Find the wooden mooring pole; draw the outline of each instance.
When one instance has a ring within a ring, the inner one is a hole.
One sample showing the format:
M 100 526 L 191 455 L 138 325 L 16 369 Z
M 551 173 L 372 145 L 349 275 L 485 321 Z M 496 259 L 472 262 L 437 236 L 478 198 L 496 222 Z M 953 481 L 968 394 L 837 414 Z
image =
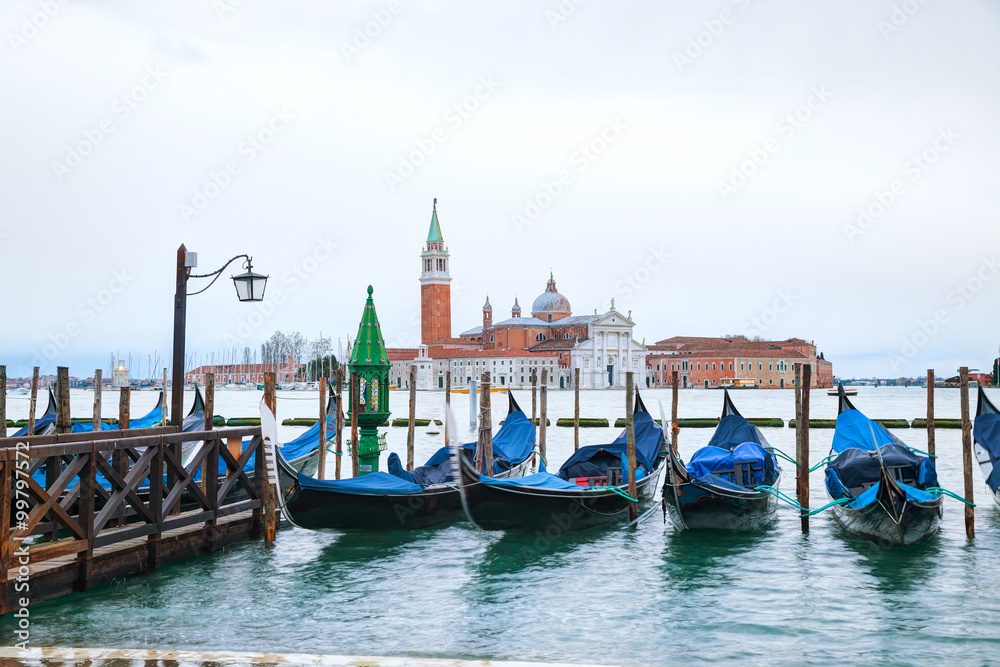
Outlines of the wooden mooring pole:
M 101 430 L 102 408 L 102 395 L 103 381 L 101 369 L 95 369 L 94 376 L 94 391 L 93 414 L 93 430 L 95 433 Z M 121 426 L 119 423 L 119 429 L 121 430 Z
M 801 460 L 802 452 L 802 435 L 803 425 L 802 402 L 802 391 L 803 369 L 801 363 L 793 363 L 794 375 L 794 400 L 795 404 L 794 408 L 795 418 L 795 458 L 797 462 Z M 800 463 L 796 470 L 796 496 L 797 500 L 801 505 L 802 491 L 804 487 L 802 479 L 803 473 L 803 469 Z
M 580 409 L 580 369 L 575 367 L 574 372 L 574 451 L 579 450 Z
M 478 473 L 489 476 L 493 475 L 492 419 L 491 404 L 491 383 L 490 372 L 482 373 L 480 379 L 482 390 L 480 405 L 478 434 L 475 460 Z
M 168 425 L 168 405 L 169 403 L 167 390 L 168 380 L 168 369 L 164 367 L 163 372 L 163 385 L 162 383 L 163 400 L 161 408 L 161 426 L 165 426 Z
M 626 374 L 626 450 L 628 466 L 628 475 L 627 479 L 628 489 L 628 495 L 633 499 L 637 499 L 636 466 L 636 457 L 633 406 L 634 384 L 633 372 L 629 370 Z M 638 518 L 638 503 L 630 499 L 628 505 L 630 522 L 635 522 Z M 633 530 L 637 527 L 633 524 Z
M 798 464 L 797 468 L 798 478 L 797 482 L 798 500 L 801 507 L 808 513 L 810 492 L 809 483 L 810 456 L 809 451 L 809 422 L 811 379 L 811 364 L 803 364 L 802 371 L 801 406 L 800 410 L 801 416 L 801 428 L 799 440 L 799 451 L 796 457 Z M 809 516 L 801 516 L 801 528 L 803 533 L 809 533 Z
M 449 435 L 450 436 L 448 428 L 451 402 L 451 371 L 447 370 L 445 376 L 445 405 L 446 409 L 444 423 L 445 444 L 450 445 Z
M 537 416 L 537 372 L 536 368 L 531 370 L 532 411 L 531 415 L 532 423 L 537 424 L 536 420 Z
M 538 443 L 540 456 L 547 467 L 548 463 L 546 438 L 547 418 L 547 396 L 548 374 L 547 369 L 543 369 L 541 374 L 540 401 L 540 412 L 538 426 Z
M 675 456 L 679 456 L 678 442 L 679 430 L 678 413 L 679 373 L 676 369 L 671 372 L 672 392 L 671 425 L 671 440 L 673 449 Z
M 262 473 L 263 506 L 264 538 L 266 542 L 273 542 L 276 538 L 277 525 L 275 492 L 267 476 L 266 468 L 260 464 L 257 468 Z M 269 372 L 265 374 L 264 389 L 264 403 L 276 416 L 276 372 Z
M 205 419 L 203 429 L 210 432 L 214 426 L 214 392 L 215 386 L 214 377 L 214 373 L 206 373 L 205 380 Z M 201 487 L 203 492 L 207 492 L 208 488 L 209 468 L 209 461 L 207 457 L 202 465 L 201 476 L 202 482 Z M 207 440 L 205 446 L 211 445 Z
M 930 368 L 927 372 L 927 415 L 926 419 L 927 441 L 927 450 L 932 458 L 936 457 L 936 438 L 934 414 L 934 370 Z
M 343 449 L 343 417 L 342 392 L 342 386 L 344 379 L 344 372 L 342 364 L 338 364 L 336 376 L 337 383 L 336 390 L 336 445 L 335 468 L 335 478 L 339 480 L 341 477 L 341 469 Z
M 359 463 L 358 454 L 358 446 L 359 442 L 358 433 L 358 413 L 360 404 L 358 393 L 360 388 L 357 373 L 352 370 L 350 383 L 351 411 L 351 449 L 352 477 L 358 477 L 358 467 Z
M 119 403 L 118 426 L 119 431 L 127 431 L 130 427 L 130 387 L 121 387 L 120 392 Z M 95 368 L 95 378 L 93 432 L 97 435 L 101 430 L 102 402 L 101 393 L 97 386 L 96 381 L 102 381 L 101 370 Z M 129 463 L 126 451 L 117 448 L 112 454 L 112 467 L 123 480 L 128 473 Z M 126 526 L 126 507 L 123 503 L 117 517 L 117 526 Z
M 36 365 L 33 369 L 29 407 L 29 416 L 28 435 L 32 437 L 35 433 L 35 414 L 36 410 L 39 381 L 39 374 L 40 368 Z
M 56 415 L 56 433 L 70 433 L 72 429 L 68 367 L 57 366 L 56 393 L 57 408 Z
M 416 381 L 417 369 L 415 364 L 410 366 L 409 379 L 409 407 L 408 420 L 407 443 L 407 457 L 406 470 L 412 471 L 414 467 L 415 413 L 416 391 Z
M 327 451 L 326 452 L 327 430 L 327 379 L 321 377 L 319 384 L 319 411 L 318 454 L 319 458 L 318 465 L 318 479 L 325 479 Z
M 962 451 L 964 483 L 964 491 L 966 503 L 964 511 L 964 515 L 967 538 L 972 540 L 975 536 L 974 509 L 972 505 L 974 498 L 972 474 L 972 427 L 970 413 L 968 367 L 962 366 L 960 372 Z

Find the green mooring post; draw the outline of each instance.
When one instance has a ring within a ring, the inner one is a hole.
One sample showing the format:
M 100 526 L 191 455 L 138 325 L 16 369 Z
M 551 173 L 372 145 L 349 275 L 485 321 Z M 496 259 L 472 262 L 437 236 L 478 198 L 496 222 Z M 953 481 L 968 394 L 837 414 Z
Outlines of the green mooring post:
M 386 448 L 384 436 L 379 436 L 378 427 L 387 421 L 390 415 L 389 404 L 389 376 L 390 365 L 372 297 L 373 287 L 368 285 L 368 296 L 349 363 L 350 371 L 357 374 L 357 383 L 351 386 L 352 397 L 351 405 L 358 408 L 357 420 L 360 430 L 357 454 L 359 475 L 364 475 L 378 471 L 380 452 Z M 352 395 L 357 390 L 357 401 Z

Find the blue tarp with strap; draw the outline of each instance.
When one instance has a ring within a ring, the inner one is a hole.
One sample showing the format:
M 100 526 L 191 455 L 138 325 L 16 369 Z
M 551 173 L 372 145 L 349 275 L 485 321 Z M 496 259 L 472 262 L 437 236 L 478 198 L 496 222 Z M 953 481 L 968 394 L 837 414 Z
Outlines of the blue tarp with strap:
M 511 466 L 516 466 L 524 461 L 530 456 L 535 444 L 535 427 L 522 411 L 510 411 L 497 432 L 493 437 L 494 455 L 498 449 L 505 459 L 510 462 Z
M 541 472 L 518 478 L 496 478 L 479 475 L 480 482 L 486 485 L 513 488 L 526 487 L 547 489 L 580 490 L 582 487 L 546 472 Z
M 904 490 L 907 501 L 923 503 L 930 502 L 938 499 L 941 495 L 932 493 L 898 482 L 896 483 Z M 876 502 L 880 482 L 877 482 L 845 506 L 855 509 L 859 509 L 870 505 Z
M 761 445 L 765 442 L 758 428 L 750 423 L 739 414 L 732 414 L 721 418 L 719 423 L 707 447 L 716 447 L 728 450 L 742 443 L 754 443 Z
M 281 448 L 282 455 L 289 461 L 300 458 L 310 453 L 319 446 L 319 431 L 320 425 L 318 421 L 301 435 L 293 440 L 283 444 Z M 327 440 L 335 438 L 337 430 L 336 413 L 327 416 Z
M 975 441 L 988 452 L 993 466 L 992 471 L 986 481 L 990 489 L 995 492 L 1000 486 L 1000 414 L 981 414 L 976 417 L 973 432 Z
M 767 483 L 765 479 L 768 459 L 773 456 L 757 443 L 748 441 L 737 445 L 731 450 L 725 448 L 709 445 L 698 450 L 692 457 L 686 467 L 689 474 L 692 478 L 700 478 L 707 475 L 717 476 L 717 473 L 734 470 L 736 462 L 750 462 L 752 466 L 752 486 Z
M 416 494 L 422 492 L 422 487 L 412 482 L 407 481 L 383 471 L 380 471 L 359 477 L 339 480 L 319 480 L 301 473 L 297 476 L 300 489 L 366 495 L 401 495 Z
M 880 424 L 868 418 L 857 409 L 847 409 L 838 415 L 832 446 L 834 452 L 841 453 L 848 449 L 854 448 L 871 451 L 886 444 L 901 442 L 892 435 Z M 875 440 L 871 437 L 874 432 Z

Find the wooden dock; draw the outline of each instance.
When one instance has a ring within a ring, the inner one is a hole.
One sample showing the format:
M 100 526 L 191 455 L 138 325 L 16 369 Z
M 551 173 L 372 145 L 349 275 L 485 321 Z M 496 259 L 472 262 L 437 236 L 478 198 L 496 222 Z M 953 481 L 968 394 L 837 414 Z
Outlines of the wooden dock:
M 0 591 L 0 615 L 118 578 L 155 570 L 161 565 L 211 551 L 233 543 L 260 537 L 274 508 L 265 507 L 263 442 L 259 426 L 181 433 L 175 426 L 149 429 L 119 430 L 0 439 Z M 185 456 L 182 450 L 197 442 L 205 443 Z M 253 473 L 243 470 L 254 456 Z

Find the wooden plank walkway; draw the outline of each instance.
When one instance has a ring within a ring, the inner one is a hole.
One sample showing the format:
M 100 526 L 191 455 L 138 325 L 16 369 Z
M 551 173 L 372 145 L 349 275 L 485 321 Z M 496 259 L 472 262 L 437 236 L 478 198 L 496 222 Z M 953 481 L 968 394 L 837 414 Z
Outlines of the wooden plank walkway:
M 29 648 L 24 650 L 4 647 L 0 649 L 0 660 L 32 660 L 50 662 L 80 662 L 143 661 L 152 664 L 163 662 L 175 663 L 195 663 L 262 665 L 289 664 L 340 667 L 575 667 L 602 667 L 597 665 L 511 661 L 444 659 L 416 657 L 384 657 L 333 655 L 264 653 L 217 651 L 99 649 L 91 648 Z

